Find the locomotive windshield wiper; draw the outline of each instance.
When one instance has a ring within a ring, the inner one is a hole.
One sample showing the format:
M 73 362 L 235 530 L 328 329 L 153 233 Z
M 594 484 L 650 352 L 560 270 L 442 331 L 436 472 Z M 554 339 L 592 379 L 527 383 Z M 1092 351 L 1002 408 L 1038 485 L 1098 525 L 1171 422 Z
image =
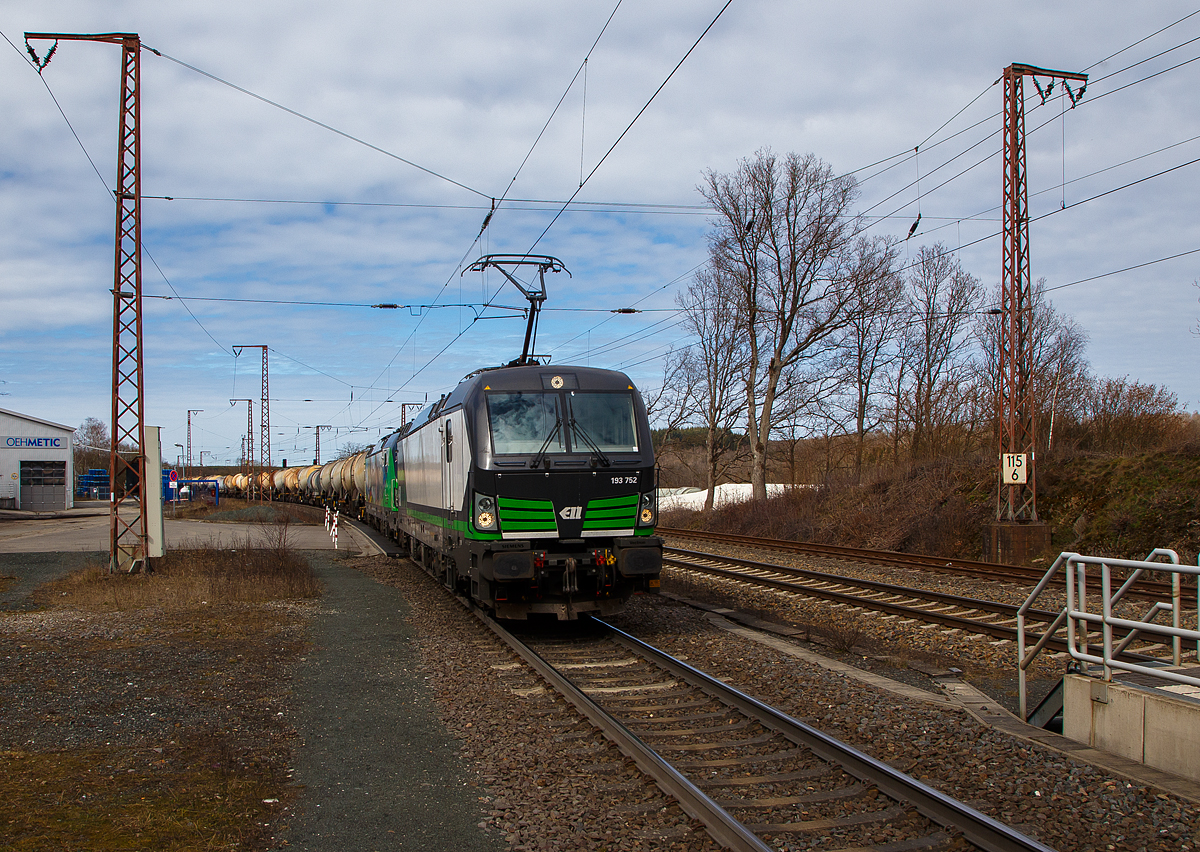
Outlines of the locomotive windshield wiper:
M 561 418 L 557 418 L 554 426 L 547 436 L 538 452 L 531 460 L 529 466 L 534 469 L 540 465 L 551 443 L 560 430 L 562 423 Z
M 592 451 L 604 467 L 610 467 L 611 463 L 607 456 L 603 453 L 583 427 L 572 417 L 571 422 L 571 426 L 573 434 L 577 434 Z

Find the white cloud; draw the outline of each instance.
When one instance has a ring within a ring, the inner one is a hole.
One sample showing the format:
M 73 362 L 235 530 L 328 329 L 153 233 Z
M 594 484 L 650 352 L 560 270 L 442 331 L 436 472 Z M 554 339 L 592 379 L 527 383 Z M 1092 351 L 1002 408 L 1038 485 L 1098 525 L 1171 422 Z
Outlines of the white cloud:
M 487 196 L 565 199 L 590 171 L 721 6 L 667 1 L 621 6 L 588 64 L 586 122 L 580 84 L 572 91 L 511 190 L 508 183 L 613 7 L 524 2 L 173 3 L 12 0 L 0 11 L 0 29 L 19 45 L 23 30 L 138 31 L 147 44 L 470 186 Z M 1087 66 L 1193 10 L 1176 1 L 1146 7 L 1113 2 L 993 7 L 948 2 L 829 4 L 737 0 L 579 195 L 579 199 L 694 204 L 704 169 L 729 170 L 760 147 L 815 153 L 843 172 L 912 148 L 982 91 L 983 95 L 912 160 L 863 183 L 860 207 L 894 215 L 874 231 L 904 235 L 915 214 L 918 167 L 924 192 L 1000 147 L 998 136 L 938 171 L 938 165 L 999 129 L 1000 89 L 989 84 L 1014 60 L 1069 70 Z M 158 195 L 358 201 L 467 207 L 335 207 L 145 200 L 145 244 L 180 293 L 196 296 L 378 303 L 478 302 L 500 285 L 454 271 L 479 229 L 488 200 L 210 81 L 166 59 L 143 53 L 144 193 Z M 108 414 L 113 205 L 32 69 L 1 43 L 0 288 L 7 406 L 66 423 Z M 524 328 L 521 319 L 480 320 L 468 309 L 435 310 L 421 322 L 407 312 L 193 301 L 188 305 L 219 344 L 266 343 L 314 369 L 272 356 L 273 422 L 292 432 L 291 447 L 312 437 L 304 425 L 386 423 L 389 391 L 411 399 L 442 392 L 473 367 L 514 355 Z M 1189 105 L 1200 61 L 1113 95 L 1115 87 L 1198 54 L 1191 46 L 1106 81 L 1097 79 L 1200 33 L 1200 16 L 1100 66 L 1080 109 L 1033 133 L 1059 102 L 1028 112 L 1031 209 L 1038 216 L 1199 155 L 1200 141 L 1058 189 L 1059 183 L 1200 133 Z M 1195 359 L 1199 255 L 1056 291 L 1055 300 L 1092 334 L 1091 360 L 1098 371 L 1165 384 L 1194 405 L 1200 398 Z M 549 308 L 618 306 L 671 307 L 674 288 L 660 289 L 704 259 L 704 217 L 691 215 L 600 214 L 581 210 L 561 217 L 537 250 L 560 256 L 575 277 L 551 276 Z M 1032 269 L 1053 287 L 1200 246 L 1190 207 L 1200 172 L 1194 166 L 1033 222 Z M 147 418 L 165 426 L 164 443 L 180 440 L 188 408 L 204 408 L 202 440 L 236 446 L 245 418 L 229 408 L 235 365 L 175 301 L 146 301 Z M 44 74 L 108 184 L 113 182 L 120 52 L 116 46 L 63 42 Z M 921 200 L 922 228 L 911 247 L 936 240 L 958 247 L 999 230 L 998 211 L 963 221 L 1000 203 L 1000 161 L 996 156 Z M 545 313 L 538 348 L 560 359 L 633 339 L 664 316 Z M 497 212 L 479 250 L 524 252 L 554 215 L 510 207 Z M 987 283 L 1000 278 L 1000 243 L 993 238 L 961 250 L 965 266 Z M 680 336 L 670 329 L 597 356 L 600 366 L 635 362 Z M 237 361 L 237 393 L 252 393 L 258 374 L 246 355 Z M 147 260 L 145 292 L 171 293 Z M 654 382 L 659 367 L 652 362 L 632 368 L 637 381 Z M 423 373 L 411 375 L 465 328 L 467 332 Z M 939 146 L 932 144 L 978 120 L 985 124 Z M 497 301 L 521 304 L 511 286 Z

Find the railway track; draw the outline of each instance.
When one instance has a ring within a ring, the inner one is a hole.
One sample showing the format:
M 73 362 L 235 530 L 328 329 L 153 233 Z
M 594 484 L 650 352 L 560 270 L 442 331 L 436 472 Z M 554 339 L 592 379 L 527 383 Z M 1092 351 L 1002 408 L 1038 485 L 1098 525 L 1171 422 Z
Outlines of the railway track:
M 1018 637 L 1016 625 L 1017 606 L 1010 604 L 822 572 L 814 570 L 669 547 L 664 549 L 664 566 L 704 574 L 790 594 L 798 594 L 856 608 L 883 613 L 888 616 L 939 625 L 951 629 L 1016 642 Z M 1140 662 L 1168 662 L 1172 648 L 1161 643 L 1144 642 L 1124 655 L 1127 660 Z M 1058 617 L 1060 613 L 1034 609 L 1026 612 L 1026 622 L 1035 642 Z M 1064 653 L 1069 649 L 1064 638 L 1050 638 L 1046 647 L 1055 652 Z
M 697 541 L 709 541 L 742 547 L 802 554 L 845 560 L 967 576 L 974 578 L 1029 585 L 1038 583 L 1046 573 L 1046 569 L 987 562 L 831 545 L 663 527 L 659 527 L 656 532 L 667 537 Z M 1169 583 L 1143 579 L 1133 590 L 1155 597 L 1170 597 L 1171 587 Z M 1061 586 L 1065 581 L 1061 576 L 1056 580 Z M 1188 594 L 1195 595 L 1194 587 Z
M 964 849 L 1046 851 L 1048 847 L 785 714 L 598 620 L 595 634 L 585 638 L 518 638 L 478 611 L 477 615 L 526 663 L 600 729 L 728 849 L 761 852 L 777 848 L 879 850 Z

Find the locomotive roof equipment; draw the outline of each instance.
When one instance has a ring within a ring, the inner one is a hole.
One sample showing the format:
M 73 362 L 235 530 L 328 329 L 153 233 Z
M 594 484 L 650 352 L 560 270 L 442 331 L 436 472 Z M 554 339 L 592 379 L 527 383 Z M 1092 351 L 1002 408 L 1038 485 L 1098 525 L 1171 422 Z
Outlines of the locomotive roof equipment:
M 545 271 L 558 272 L 563 271 L 572 276 L 561 261 L 551 256 L 536 255 L 490 254 L 481 257 L 463 271 L 462 275 L 469 271 L 482 271 L 489 267 L 495 268 L 523 293 L 530 305 L 527 326 L 522 353 L 519 358 L 509 362 L 506 366 L 520 366 L 538 363 L 532 352 L 532 347 L 535 341 L 538 315 L 547 296 L 544 279 Z M 511 274 L 504 266 L 538 266 L 539 289 L 534 289 L 524 284 Z

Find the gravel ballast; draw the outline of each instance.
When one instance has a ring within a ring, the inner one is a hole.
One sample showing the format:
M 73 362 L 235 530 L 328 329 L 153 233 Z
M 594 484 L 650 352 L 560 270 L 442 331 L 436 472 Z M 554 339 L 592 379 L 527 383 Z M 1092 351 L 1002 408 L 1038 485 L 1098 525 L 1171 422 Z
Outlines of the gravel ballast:
M 981 725 L 965 713 L 910 702 L 716 629 L 698 611 L 663 598 L 637 598 L 613 623 L 809 723 L 1062 851 L 1133 850 L 1187 852 L 1197 848 L 1200 820 L 1195 808 L 1178 799 L 1110 776 L 1100 770 Z M 518 849 L 713 848 L 710 841 L 571 710 L 542 691 L 541 686 L 424 574 L 400 560 L 364 559 L 354 563 L 384 582 L 398 586 L 422 616 L 415 633 L 444 723 L 461 742 L 461 757 L 478 772 L 492 805 L 485 823 Z

